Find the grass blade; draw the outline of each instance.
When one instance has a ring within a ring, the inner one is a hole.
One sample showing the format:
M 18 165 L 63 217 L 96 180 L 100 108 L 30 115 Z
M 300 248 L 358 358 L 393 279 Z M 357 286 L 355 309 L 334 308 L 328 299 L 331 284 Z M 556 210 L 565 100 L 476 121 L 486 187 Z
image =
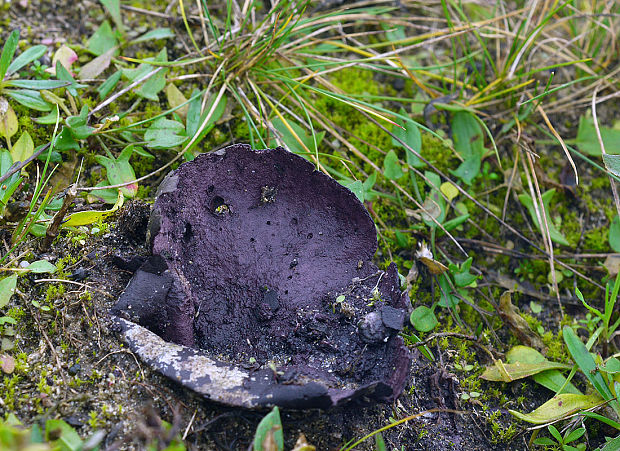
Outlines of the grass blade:
M 3 48 L 2 52 L 0 56 L 0 83 L 4 78 L 8 69 L 11 61 L 17 48 L 19 39 L 19 30 L 14 30 L 10 35 L 6 41 Z
M 610 405 L 620 417 L 620 403 L 615 398 L 602 375 L 598 369 L 594 360 L 583 343 L 569 326 L 564 326 L 563 331 L 563 337 L 569 351 L 573 359 L 584 374 L 597 391 L 605 400 L 610 402 Z
M 6 73 L 8 76 L 18 71 L 25 66 L 30 63 L 44 55 L 48 48 L 44 45 L 37 45 L 32 47 L 31 47 L 19 55 L 9 66 Z

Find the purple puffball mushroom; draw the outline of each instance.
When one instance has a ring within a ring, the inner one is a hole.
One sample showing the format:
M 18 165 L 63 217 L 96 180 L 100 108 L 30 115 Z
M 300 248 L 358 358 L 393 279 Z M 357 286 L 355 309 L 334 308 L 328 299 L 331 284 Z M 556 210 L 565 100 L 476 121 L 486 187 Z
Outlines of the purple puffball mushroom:
M 402 392 L 409 370 L 410 354 L 399 335 L 410 307 L 408 296 L 400 290 L 397 268 L 392 264 L 382 272 L 371 261 L 377 247 L 376 228 L 367 211 L 352 192 L 318 170 L 308 161 L 281 148 L 254 151 L 247 145 L 234 145 L 216 152 L 201 155 L 169 174 L 160 185 L 149 223 L 148 240 L 152 256 L 138 269 L 111 312 L 114 323 L 131 350 L 154 369 L 211 400 L 228 405 L 252 408 L 278 406 L 298 409 L 335 406 L 360 397 L 377 401 L 392 401 Z

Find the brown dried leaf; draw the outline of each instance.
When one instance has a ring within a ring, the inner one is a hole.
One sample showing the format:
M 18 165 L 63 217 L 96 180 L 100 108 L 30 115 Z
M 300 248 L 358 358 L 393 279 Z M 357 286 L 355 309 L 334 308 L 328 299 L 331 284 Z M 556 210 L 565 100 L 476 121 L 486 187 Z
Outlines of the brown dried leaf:
M 174 84 L 170 83 L 166 86 L 165 92 L 168 102 L 171 108 L 174 108 L 182 104 L 187 101 L 186 97 L 183 94 Z M 185 104 L 185 105 L 177 110 L 176 111 L 179 116 L 184 119 L 187 117 L 188 112 L 189 108 L 189 104 Z
M 316 450 L 315 446 L 312 445 L 308 443 L 306 438 L 304 434 L 302 433 L 301 433 L 294 447 L 291 451 L 314 451 Z
M 271 430 L 267 432 L 264 439 L 262 443 L 262 451 L 279 451 L 276 440 L 275 435 L 276 431 L 282 427 L 278 425 L 274 425 Z
M 603 265 L 608 270 L 610 277 L 615 277 L 620 271 L 620 254 L 610 254 L 606 259 Z
M 502 320 L 508 325 L 511 330 L 520 341 L 527 346 L 541 350 L 545 349 L 545 346 L 540 338 L 535 332 L 531 330 L 526 320 L 520 316 L 519 311 L 511 302 L 511 291 L 505 291 L 500 298 L 499 309 Z
M 89 79 L 93 79 L 97 77 L 109 67 L 114 53 L 117 49 L 117 47 L 113 47 L 106 52 L 81 67 L 79 74 L 79 79 L 82 80 Z

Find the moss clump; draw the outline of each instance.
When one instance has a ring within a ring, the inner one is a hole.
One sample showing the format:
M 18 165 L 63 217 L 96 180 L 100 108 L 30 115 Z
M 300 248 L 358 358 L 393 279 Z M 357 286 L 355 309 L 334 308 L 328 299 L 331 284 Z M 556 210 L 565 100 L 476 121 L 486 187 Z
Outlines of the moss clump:
M 48 286 L 46 293 L 45 300 L 45 304 L 49 304 L 58 299 L 60 299 L 64 296 L 66 289 L 63 284 L 57 283 L 59 284 L 52 284 Z

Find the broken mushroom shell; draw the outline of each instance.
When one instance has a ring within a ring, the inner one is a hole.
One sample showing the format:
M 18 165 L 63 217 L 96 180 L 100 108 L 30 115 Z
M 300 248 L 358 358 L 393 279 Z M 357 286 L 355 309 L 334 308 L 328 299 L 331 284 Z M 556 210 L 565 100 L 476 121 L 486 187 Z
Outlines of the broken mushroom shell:
M 211 400 L 228 405 L 252 408 L 278 406 L 298 409 L 335 406 L 360 397 L 376 401 L 392 401 L 402 392 L 409 371 L 410 355 L 398 333 L 411 306 L 407 295 L 400 290 L 398 274 L 394 263 L 382 272 L 371 261 L 377 247 L 376 228 L 367 211 L 352 192 L 318 170 L 307 160 L 281 148 L 254 151 L 247 145 L 234 145 L 216 152 L 201 155 L 169 174 L 160 185 L 149 223 L 148 240 L 152 255 L 139 268 L 111 312 L 116 327 L 132 350 L 154 369 Z M 346 298 L 347 310 L 335 308 L 335 298 Z M 371 318 L 379 332 L 369 334 L 366 324 Z

